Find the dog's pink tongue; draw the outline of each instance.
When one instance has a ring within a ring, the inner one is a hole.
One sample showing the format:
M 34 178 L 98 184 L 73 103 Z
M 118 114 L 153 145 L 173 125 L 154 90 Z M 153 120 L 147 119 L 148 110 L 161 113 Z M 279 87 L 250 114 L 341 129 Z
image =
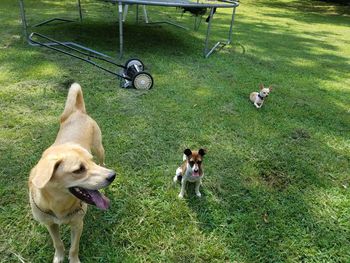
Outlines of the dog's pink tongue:
M 193 172 L 193 176 L 196 177 L 200 176 L 199 175 L 199 172 Z
M 88 191 L 93 201 L 97 207 L 103 210 L 107 210 L 109 208 L 110 200 L 105 196 L 98 191 L 96 190 L 90 190 Z

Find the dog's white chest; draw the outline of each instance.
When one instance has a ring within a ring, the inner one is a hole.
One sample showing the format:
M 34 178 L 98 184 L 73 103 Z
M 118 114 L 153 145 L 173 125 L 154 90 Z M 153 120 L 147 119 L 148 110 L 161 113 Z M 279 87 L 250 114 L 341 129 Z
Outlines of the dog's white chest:
M 260 105 L 264 102 L 263 101 L 258 95 L 255 97 L 255 102 L 259 105 Z

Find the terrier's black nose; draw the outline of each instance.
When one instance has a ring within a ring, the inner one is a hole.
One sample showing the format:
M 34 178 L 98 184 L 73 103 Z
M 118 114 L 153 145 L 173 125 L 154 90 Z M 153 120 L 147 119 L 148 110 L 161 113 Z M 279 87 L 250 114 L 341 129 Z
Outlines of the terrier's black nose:
M 109 175 L 107 179 L 107 181 L 112 182 L 113 182 L 116 176 L 116 174 L 114 171 L 110 174 Z

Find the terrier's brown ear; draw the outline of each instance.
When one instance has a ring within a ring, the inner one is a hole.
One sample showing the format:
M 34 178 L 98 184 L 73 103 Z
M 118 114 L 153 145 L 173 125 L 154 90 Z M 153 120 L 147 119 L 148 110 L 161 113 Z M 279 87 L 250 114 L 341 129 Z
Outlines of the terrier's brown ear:
M 192 155 L 192 151 L 189 149 L 185 149 L 184 152 L 184 154 L 188 157 Z
M 203 157 L 206 153 L 207 151 L 206 150 L 201 148 L 200 150 L 199 148 L 198 154 L 202 156 Z
M 259 84 L 259 89 L 262 90 L 264 88 L 264 84 L 262 83 Z
M 34 186 L 40 189 L 42 188 L 48 183 L 61 161 L 61 159 L 55 158 L 48 156 L 49 157 L 42 158 L 35 167 L 31 170 L 32 182 Z

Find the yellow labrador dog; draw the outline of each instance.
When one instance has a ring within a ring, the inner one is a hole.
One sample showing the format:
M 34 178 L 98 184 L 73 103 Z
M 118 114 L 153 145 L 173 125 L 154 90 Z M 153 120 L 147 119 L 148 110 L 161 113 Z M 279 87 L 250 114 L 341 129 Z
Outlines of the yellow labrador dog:
M 109 199 L 97 190 L 108 186 L 117 177 L 115 172 L 100 165 L 104 165 L 104 151 L 100 129 L 95 121 L 87 115 L 80 85 L 75 83 L 70 86 L 64 111 L 61 116 L 59 132 L 53 145 L 46 149 L 38 163 L 31 171 L 29 179 L 29 195 L 32 212 L 35 219 L 46 225 L 52 239 L 55 250 L 53 262 L 59 263 L 64 261 L 64 245 L 60 238 L 59 229 L 59 224 L 69 224 L 71 228 L 71 247 L 69 253 L 69 263 L 79 263 L 79 243 L 83 228 L 83 219 L 87 210 L 87 203 L 104 210 L 109 207 Z M 100 166 L 94 162 L 91 151 L 97 156 Z

